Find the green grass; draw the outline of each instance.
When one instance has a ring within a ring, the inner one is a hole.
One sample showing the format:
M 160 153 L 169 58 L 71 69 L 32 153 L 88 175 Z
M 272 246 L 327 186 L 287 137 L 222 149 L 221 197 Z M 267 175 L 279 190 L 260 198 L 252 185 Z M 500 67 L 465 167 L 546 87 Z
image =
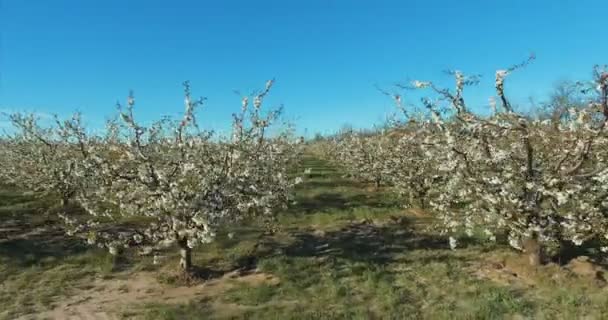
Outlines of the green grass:
M 587 316 L 591 319 L 608 319 L 608 291 L 577 278 L 553 279 L 552 269 L 540 270 L 531 285 L 521 281 L 508 284 L 480 278 L 474 272 L 484 266 L 479 262 L 496 257 L 511 257 L 516 255 L 505 247 L 478 243 L 473 239 L 457 250 L 449 250 L 445 238 L 427 230 L 428 220 L 409 216 L 397 223 L 392 217 L 406 215 L 388 191 L 371 191 L 367 185 L 345 179 L 339 169 L 317 159 L 307 158 L 302 168 L 312 168 L 312 173 L 297 190 L 297 204 L 277 217 L 279 230 L 272 235 L 263 236 L 263 229 L 255 224 L 242 225 L 233 229 L 235 237 L 230 239 L 225 231 L 219 233 L 217 242 L 196 248 L 193 258 L 196 265 L 221 273 L 249 265 L 279 279 L 278 283 L 262 283 L 255 285 L 236 283 L 222 294 L 199 298 L 183 304 L 154 303 L 135 306 L 121 316 L 125 318 L 159 319 L 485 319 L 578 319 Z M 101 276 L 109 277 L 122 275 L 125 268 L 116 268 L 117 262 L 104 253 L 70 244 L 69 239 L 47 248 L 37 241 L 0 246 L 0 276 L 4 286 L 0 298 L 0 310 L 10 310 L 7 317 L 43 309 L 71 292 L 71 288 L 82 284 L 84 279 Z M 163 265 L 154 267 L 147 258 L 128 257 L 122 262 L 131 273 L 141 270 L 157 270 L 166 284 L 180 286 L 162 272 L 176 263 L 174 252 L 168 251 Z M 14 200 L 8 196 L 8 201 L 0 204 L 0 212 L 28 212 L 17 208 L 26 199 Z M 264 242 L 254 251 L 259 241 Z
M 57 229 L 56 221 L 45 210 L 51 207 L 52 199 L 38 199 L 20 192 L 12 188 L 3 187 L 0 192 L 0 227 L 5 228 L 0 242 L 0 318 L 10 319 L 17 316 L 45 309 L 51 307 L 58 296 L 68 295 L 75 287 L 83 285 L 80 280 L 89 277 L 111 273 L 114 263 L 113 258 L 107 252 L 84 246 L 81 242 L 66 238 L 61 231 Z M 26 237 L 19 236 L 28 233 L 32 233 Z

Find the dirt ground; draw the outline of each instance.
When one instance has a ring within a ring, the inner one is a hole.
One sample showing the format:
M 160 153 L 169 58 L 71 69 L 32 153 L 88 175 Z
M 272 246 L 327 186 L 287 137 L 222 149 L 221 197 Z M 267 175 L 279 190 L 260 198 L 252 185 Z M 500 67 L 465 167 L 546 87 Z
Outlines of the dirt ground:
M 77 291 L 74 295 L 57 302 L 52 310 L 33 315 L 29 315 L 17 318 L 23 320 L 28 319 L 93 319 L 110 320 L 119 319 L 119 314 L 130 311 L 126 309 L 139 305 L 144 306 L 152 303 L 177 304 L 219 295 L 237 285 L 244 284 L 251 286 L 255 286 L 263 284 L 278 284 L 279 279 L 269 274 L 254 272 L 243 275 L 236 272 L 229 273 L 219 278 L 210 280 L 200 284 L 191 286 L 173 286 L 159 282 L 155 273 L 147 272 L 140 272 L 123 278 L 111 279 L 97 279 L 88 285 L 86 289 Z M 232 306 L 224 306 L 225 308 L 238 307 L 238 305 Z

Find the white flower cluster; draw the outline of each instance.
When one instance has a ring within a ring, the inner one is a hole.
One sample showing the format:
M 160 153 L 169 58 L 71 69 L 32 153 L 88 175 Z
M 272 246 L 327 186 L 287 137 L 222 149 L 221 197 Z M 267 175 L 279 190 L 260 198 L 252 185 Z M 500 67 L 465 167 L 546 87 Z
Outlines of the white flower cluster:
M 384 135 L 372 135 L 354 132 L 350 132 L 345 134 L 336 141 L 336 145 L 333 151 L 331 159 L 347 169 L 349 174 L 359 179 L 372 183 L 378 188 L 389 180 L 387 166 L 390 165 L 388 160 L 393 152 L 394 143 L 392 138 Z

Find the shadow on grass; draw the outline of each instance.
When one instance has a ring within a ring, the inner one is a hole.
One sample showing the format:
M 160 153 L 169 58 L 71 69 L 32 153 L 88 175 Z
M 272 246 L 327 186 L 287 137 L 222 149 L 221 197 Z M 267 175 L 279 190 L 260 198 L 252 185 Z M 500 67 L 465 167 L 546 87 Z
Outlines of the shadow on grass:
M 305 183 L 298 187 L 301 190 L 314 190 L 320 188 L 324 188 L 331 189 L 345 186 L 354 187 L 358 187 L 363 188 L 364 184 L 360 182 L 354 182 L 344 178 L 334 178 L 330 179 L 318 179 L 305 181 Z
M 288 213 L 294 214 L 303 213 L 307 214 L 335 210 L 345 210 L 364 207 L 384 208 L 397 207 L 398 203 L 389 199 L 386 195 L 380 194 L 347 194 L 335 192 L 328 192 L 312 196 L 313 197 L 303 197 L 297 200 L 297 205 L 290 207 Z
M 0 258 L 15 266 L 23 268 L 42 263 L 46 261 L 62 259 L 76 254 L 85 252 L 89 247 L 82 242 L 75 239 L 66 238 L 64 234 L 61 230 L 53 229 L 51 230 L 42 230 L 26 237 L 22 237 L 0 241 Z
M 559 249 L 553 256 L 549 257 L 549 261 L 563 266 L 569 264 L 571 261 L 583 256 L 589 257 L 594 264 L 608 269 L 608 259 L 606 259 L 605 254 L 596 248 L 602 247 L 602 240 L 597 238 L 588 240 L 581 246 L 577 246 L 570 241 L 561 241 Z
M 50 199 L 35 199 L 30 196 L 25 196 L 21 193 L 4 190 L 0 195 L 0 213 L 2 213 L 2 225 L 0 225 L 0 259 L 11 266 L 22 268 L 62 259 L 87 250 L 87 246 L 81 241 L 72 238 L 68 238 L 60 227 L 56 218 L 50 207 Z
M 316 233 L 305 233 L 295 234 L 296 242 L 283 250 L 287 256 L 321 257 L 325 256 L 345 259 L 353 261 L 369 262 L 377 264 L 384 264 L 395 261 L 397 256 L 410 250 L 425 249 L 431 250 L 447 248 L 447 241 L 442 237 L 417 233 L 408 227 L 409 222 L 399 225 L 377 225 L 366 222 L 362 222 L 346 226 L 336 231 Z
M 82 239 L 66 235 L 63 224 L 59 220 L 57 213 L 64 210 L 74 217 L 85 214 L 82 209 L 74 205 L 62 209 L 45 203 L 36 203 L 30 208 L 26 207 L 20 208 L 9 208 L 6 215 L 11 217 L 0 228 L 0 261 L 15 268 L 26 268 L 32 266 L 51 266 L 62 260 L 71 258 L 88 252 L 92 250 L 100 250 L 95 247 L 86 244 Z M 119 259 L 116 265 L 117 269 L 126 268 L 126 263 Z
M 300 257 L 313 257 L 323 261 L 335 263 L 337 267 L 344 262 L 352 263 L 356 262 L 381 266 L 395 262 L 403 262 L 408 259 L 407 253 L 416 250 L 437 250 L 438 252 L 432 254 L 424 255 L 425 263 L 464 259 L 447 252 L 449 248 L 447 239 L 441 236 L 417 232 L 412 228 L 410 219 L 400 219 L 398 223 L 375 224 L 370 221 L 364 221 L 347 225 L 340 229 L 326 232 L 313 230 L 292 232 L 291 235 L 295 240 L 287 244 L 280 244 L 274 241 L 272 237 L 267 237 L 260 242 L 264 243 L 250 255 L 242 256 L 237 265 L 246 270 L 255 269 L 259 259 L 273 256 Z
M 6 192 L 2 192 L 1 194 L 0 192 L 0 207 L 5 206 L 9 206 L 17 204 L 25 203 L 31 201 L 32 201 L 32 197 L 21 194 L 17 194 L 17 193 L 14 194 Z

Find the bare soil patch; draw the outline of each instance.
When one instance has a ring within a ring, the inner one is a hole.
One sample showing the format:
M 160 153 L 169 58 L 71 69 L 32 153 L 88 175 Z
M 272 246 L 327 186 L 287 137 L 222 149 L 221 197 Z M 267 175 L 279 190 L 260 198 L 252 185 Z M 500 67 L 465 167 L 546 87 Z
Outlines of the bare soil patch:
M 119 318 L 119 314 L 127 310 L 132 311 L 134 306 L 152 303 L 175 304 L 187 303 L 194 299 L 202 299 L 217 296 L 238 285 L 258 286 L 264 284 L 277 285 L 280 279 L 272 275 L 259 272 L 244 274 L 236 272 L 229 273 L 219 278 L 213 279 L 194 286 L 173 286 L 159 282 L 156 273 L 148 272 L 141 272 L 136 274 L 114 279 L 96 279 L 84 289 L 79 290 L 73 295 L 57 302 L 53 309 L 38 314 L 25 316 L 18 319 L 102 319 L 113 320 Z
M 486 279 L 504 285 L 512 285 L 528 287 L 538 286 L 541 281 L 549 281 L 557 283 L 562 283 L 569 280 L 583 281 L 593 286 L 603 288 L 606 284 L 606 280 L 604 277 L 606 271 L 599 265 L 595 263 L 585 256 L 578 257 L 572 260 L 567 264 L 563 266 L 555 263 L 548 263 L 544 265 L 535 267 L 529 265 L 527 257 L 517 254 L 501 257 L 491 257 L 473 267 L 473 273 L 482 279 Z

